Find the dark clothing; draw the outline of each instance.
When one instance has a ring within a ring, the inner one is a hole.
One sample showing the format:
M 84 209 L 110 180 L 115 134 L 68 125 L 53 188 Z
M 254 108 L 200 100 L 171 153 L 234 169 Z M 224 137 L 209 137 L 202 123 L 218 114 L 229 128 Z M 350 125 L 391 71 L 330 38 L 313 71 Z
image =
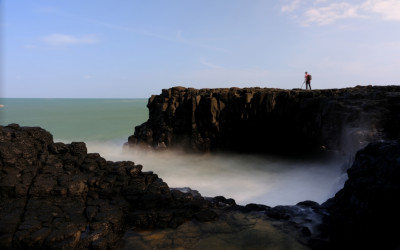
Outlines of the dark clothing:
M 310 84 L 311 80 L 309 76 L 309 74 L 306 74 L 305 77 L 306 86 L 306 90 L 309 89 L 311 90 L 311 82 Z

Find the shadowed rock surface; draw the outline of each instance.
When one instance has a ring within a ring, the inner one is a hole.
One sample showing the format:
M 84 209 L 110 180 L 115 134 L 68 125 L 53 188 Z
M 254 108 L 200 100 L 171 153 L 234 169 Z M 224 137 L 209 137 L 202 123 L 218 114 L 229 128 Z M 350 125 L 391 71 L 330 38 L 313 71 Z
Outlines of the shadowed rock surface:
M 328 209 L 330 216 L 326 218 L 325 225 L 329 228 L 330 242 L 330 249 L 400 249 L 400 227 L 399 229 L 400 218 L 400 140 L 385 142 L 376 142 L 372 143 L 357 153 L 355 161 L 351 168 L 347 171 L 349 179 L 345 183 L 344 188 L 337 192 L 335 196 L 322 205 Z
M 177 87 L 162 90 L 161 95 L 154 95 L 148 100 L 149 117 L 148 121 L 135 128 L 135 133 L 128 140 L 128 145 L 150 147 L 158 149 L 177 148 L 195 152 L 224 151 L 253 152 L 287 154 L 300 154 L 323 148 L 343 151 L 351 155 L 371 141 L 382 138 L 387 139 L 399 137 L 400 115 L 400 86 L 358 86 L 353 88 L 318 90 L 309 91 L 260 88 L 200 89 Z
M 125 234 L 124 239 L 126 243 L 124 249 L 141 249 L 145 250 L 156 249 L 202 249 L 257 250 L 280 249 L 305 250 L 310 248 L 300 243 L 296 240 L 298 236 L 292 228 L 290 233 L 277 230 L 272 221 L 262 213 L 243 213 L 239 211 L 225 211 L 219 215 L 218 221 L 206 222 L 190 221 L 175 229 L 144 231 L 129 231 Z M 286 231 L 291 227 L 286 226 Z
M 0 249 L 23 249 L 38 248 L 61 249 L 88 248 L 98 249 L 119 248 L 117 244 L 127 226 L 141 228 L 176 228 L 187 220 L 212 221 L 218 216 L 210 209 L 215 203 L 213 199 L 207 200 L 200 196 L 194 196 L 190 193 L 184 193 L 176 189 L 170 190 L 167 184 L 155 174 L 151 172 L 142 172 L 142 166 L 129 162 L 113 162 L 107 161 L 95 153 L 87 153 L 86 145 L 82 142 L 74 142 L 70 144 L 54 143 L 51 134 L 41 128 L 23 127 L 15 124 L 4 127 L 0 126 Z
M 234 200 L 222 197 L 206 198 L 189 189 L 171 189 L 153 172 L 142 172 L 142 167 L 131 162 L 110 162 L 95 154 L 88 154 L 84 142 L 74 142 L 70 144 L 54 143 L 51 134 L 40 128 L 22 127 L 15 124 L 0 128 L 0 249 L 135 249 L 167 248 L 202 249 L 217 246 L 238 249 L 396 249 L 400 246 L 399 234 L 400 212 L 400 141 L 376 142 L 359 151 L 353 165 L 348 171 L 349 178 L 344 187 L 331 199 L 321 205 L 312 201 L 305 201 L 293 206 L 269 206 L 257 204 L 237 206 Z

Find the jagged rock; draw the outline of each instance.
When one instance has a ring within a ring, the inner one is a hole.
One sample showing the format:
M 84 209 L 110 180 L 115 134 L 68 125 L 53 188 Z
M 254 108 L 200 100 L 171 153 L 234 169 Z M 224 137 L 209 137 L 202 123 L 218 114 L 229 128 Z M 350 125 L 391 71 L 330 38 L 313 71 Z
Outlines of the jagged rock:
M 250 203 L 250 204 L 245 205 L 243 209 L 242 210 L 243 212 L 260 211 L 266 211 L 270 209 L 270 207 L 265 205 L 259 204 Z
M 35 248 L 58 249 L 76 249 L 87 248 L 100 249 L 115 248 L 126 227 L 151 228 L 155 227 L 164 228 L 169 226 L 175 228 L 186 221 L 195 218 L 204 221 L 217 219 L 210 209 L 213 205 L 199 195 L 185 194 L 177 190 L 170 191 L 168 185 L 153 172 L 142 172 L 142 166 L 129 162 L 109 162 L 96 153 L 87 153 L 86 145 L 81 142 L 74 142 L 70 144 L 54 143 L 52 135 L 41 128 L 21 127 L 16 124 L 0 127 L 0 249 L 30 249 Z
M 374 142 L 358 152 L 354 163 L 348 171 L 348 179 L 343 187 L 334 197 L 323 204 L 323 206 L 327 207 L 330 214 L 326 221 L 330 229 L 331 239 L 330 245 L 332 249 L 356 249 L 397 249 L 400 245 L 400 230 L 398 226 L 400 221 L 400 140 L 387 142 Z
M 140 146 L 158 148 L 177 148 L 189 151 L 200 152 L 232 150 L 242 152 L 267 152 L 288 154 L 309 152 L 313 150 L 328 149 L 342 150 L 350 154 L 354 155 L 356 151 L 377 138 L 395 138 L 400 136 L 400 86 L 358 86 L 353 88 L 304 91 L 261 88 L 199 89 L 176 87 L 169 89 L 164 89 L 160 95 L 154 95 L 148 100 L 149 117 L 148 121 L 136 127 L 134 135 L 130 136 L 127 144 L 131 146 Z
M 234 200 L 219 196 L 212 198 L 204 198 L 195 191 L 188 188 L 180 189 L 171 189 L 154 172 L 142 172 L 142 166 L 129 162 L 111 162 L 104 159 L 98 154 L 88 154 L 84 143 L 54 143 L 51 134 L 40 128 L 20 127 L 15 124 L 8 126 L 0 126 L 0 249 L 30 249 L 34 248 L 55 249 L 96 249 L 121 248 L 121 238 L 128 228 L 175 228 L 189 220 L 208 221 L 216 220 L 217 215 L 227 215 L 233 212 L 236 216 L 249 218 L 255 215 L 263 221 L 268 221 L 284 232 L 289 232 L 303 244 L 314 249 L 396 249 L 400 244 L 399 238 L 400 208 L 400 141 L 379 142 L 371 143 L 364 149 L 358 152 L 354 163 L 348 171 L 349 178 L 342 189 L 331 199 L 321 205 L 312 201 L 301 202 L 294 206 L 277 206 L 272 208 L 262 205 L 250 204 L 244 207 L 236 205 Z M 248 226 L 244 220 L 237 225 Z M 207 224 L 210 228 L 214 230 L 212 224 Z

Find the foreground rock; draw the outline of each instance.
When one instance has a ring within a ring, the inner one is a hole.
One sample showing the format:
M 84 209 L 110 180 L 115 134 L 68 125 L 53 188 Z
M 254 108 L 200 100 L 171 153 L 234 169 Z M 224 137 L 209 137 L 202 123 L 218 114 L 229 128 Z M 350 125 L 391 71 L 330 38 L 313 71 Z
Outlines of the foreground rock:
M 92 248 L 97 249 L 118 248 L 119 240 L 127 226 L 141 228 L 176 228 L 187 220 L 196 219 L 200 221 L 214 221 L 218 215 L 210 209 L 216 202 L 176 190 L 171 190 L 165 182 L 152 172 L 142 172 L 142 166 L 129 162 L 109 162 L 93 152 L 88 155 L 85 143 L 54 143 L 51 134 L 40 128 L 19 127 L 18 125 L 12 125 L 0 128 L 0 249 L 23 249 L 40 248 L 59 249 Z
M 400 140 L 370 143 L 367 147 L 359 151 L 351 168 L 347 171 L 349 177 L 344 186 L 334 197 L 321 204 L 311 201 L 301 202 L 294 206 L 278 206 L 271 208 L 265 208 L 265 213 L 273 225 L 283 231 L 297 232 L 295 238 L 312 249 L 319 250 L 354 249 L 375 249 L 396 250 L 400 248 L 400 212 Z
M 400 247 L 400 175 L 400 140 L 388 142 L 377 142 L 369 144 L 365 149 L 361 150 L 357 153 L 355 162 L 347 172 L 349 178 L 342 189 L 331 199 L 324 204 L 330 214 L 326 219 L 325 225 L 329 228 L 328 234 L 330 238 L 329 246 L 333 249 L 399 249 Z
M 124 249 L 139 249 L 143 250 L 160 249 L 227 249 L 231 250 L 254 249 L 266 250 L 270 249 L 305 250 L 310 248 L 300 243 L 296 240 L 298 236 L 295 230 L 291 229 L 289 234 L 287 232 L 290 227 L 285 227 L 286 232 L 277 229 L 270 219 L 262 213 L 243 213 L 239 211 L 225 211 L 219 214 L 219 219 L 211 222 L 205 222 L 191 221 L 184 224 L 176 229 L 170 229 L 146 231 L 128 231 L 124 237 L 125 244 Z
M 280 247 L 288 249 L 397 249 L 400 245 L 399 234 L 400 212 L 400 141 L 372 143 L 357 154 L 354 164 L 348 171 L 349 178 L 344 187 L 331 199 L 321 205 L 312 201 L 305 201 L 293 206 L 282 206 L 270 207 L 258 204 L 250 204 L 238 207 L 233 200 L 222 197 L 204 198 L 199 193 L 189 189 L 171 189 L 153 172 L 142 172 L 142 166 L 129 162 L 109 162 L 95 154 L 88 154 L 84 143 L 54 143 L 51 134 L 40 128 L 20 127 L 14 124 L 6 127 L 0 126 L 0 249 L 30 249 L 34 248 L 55 249 L 127 249 L 136 247 L 140 249 L 167 248 L 199 249 L 221 247 L 238 249 L 253 248 L 266 249 Z
M 161 94 L 152 96 L 148 101 L 149 115 L 148 121 L 135 128 L 135 133 L 128 140 L 128 145 L 150 147 L 158 149 L 177 148 L 197 152 L 222 151 L 255 152 L 266 152 L 284 154 L 302 153 L 322 148 L 340 150 L 351 155 L 371 141 L 383 138 L 396 138 L 400 136 L 400 86 L 359 86 L 354 88 L 305 91 L 301 90 L 290 90 L 259 88 L 197 89 L 178 87 L 163 90 Z

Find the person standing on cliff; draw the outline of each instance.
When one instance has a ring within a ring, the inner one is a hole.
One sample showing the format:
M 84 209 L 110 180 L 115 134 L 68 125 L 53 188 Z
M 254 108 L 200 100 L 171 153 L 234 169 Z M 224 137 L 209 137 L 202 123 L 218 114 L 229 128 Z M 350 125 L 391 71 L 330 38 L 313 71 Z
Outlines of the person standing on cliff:
M 309 89 L 311 90 L 311 80 L 312 78 L 310 74 L 307 73 L 309 72 L 305 72 L 305 78 L 306 86 L 306 90 Z

